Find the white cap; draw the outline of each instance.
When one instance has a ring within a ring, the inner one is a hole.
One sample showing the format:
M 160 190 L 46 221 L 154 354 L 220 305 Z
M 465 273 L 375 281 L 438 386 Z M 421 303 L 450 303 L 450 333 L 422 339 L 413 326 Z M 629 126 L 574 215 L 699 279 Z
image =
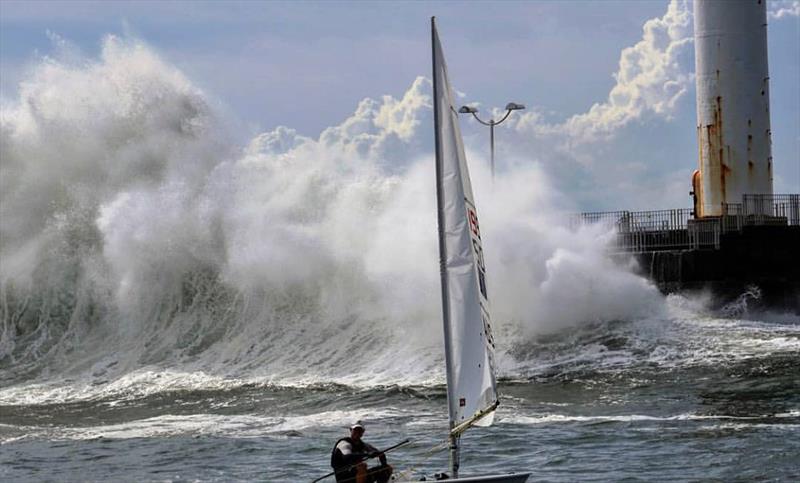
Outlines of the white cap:
M 358 428 L 365 430 L 365 428 L 363 425 L 361 420 L 359 420 L 354 423 L 354 424 L 350 426 L 350 430 L 352 430 Z

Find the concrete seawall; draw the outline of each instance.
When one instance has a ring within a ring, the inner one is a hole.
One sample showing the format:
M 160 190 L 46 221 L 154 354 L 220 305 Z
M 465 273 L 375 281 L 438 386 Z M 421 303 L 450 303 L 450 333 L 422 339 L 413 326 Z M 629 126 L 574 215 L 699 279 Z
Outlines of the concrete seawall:
M 800 313 L 800 226 L 747 226 L 740 232 L 726 233 L 721 236 L 719 249 L 697 250 L 686 249 L 680 250 L 651 251 L 634 254 L 642 274 L 654 281 L 662 292 L 667 293 L 683 291 L 710 291 L 719 303 L 725 303 L 736 298 L 753 285 L 761 290 L 760 303 L 767 307 L 787 309 Z

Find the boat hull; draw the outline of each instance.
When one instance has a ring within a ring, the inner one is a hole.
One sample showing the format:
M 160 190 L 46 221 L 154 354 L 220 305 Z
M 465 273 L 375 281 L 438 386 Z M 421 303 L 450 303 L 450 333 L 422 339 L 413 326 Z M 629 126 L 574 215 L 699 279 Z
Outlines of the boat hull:
M 475 483 L 525 483 L 528 479 L 530 473 L 522 473 L 518 474 L 509 474 L 487 475 L 466 477 L 454 479 L 441 480 L 441 481 L 452 482 Z M 420 480 L 413 480 L 406 483 L 415 483 Z M 429 481 L 437 481 L 435 480 L 426 480 Z

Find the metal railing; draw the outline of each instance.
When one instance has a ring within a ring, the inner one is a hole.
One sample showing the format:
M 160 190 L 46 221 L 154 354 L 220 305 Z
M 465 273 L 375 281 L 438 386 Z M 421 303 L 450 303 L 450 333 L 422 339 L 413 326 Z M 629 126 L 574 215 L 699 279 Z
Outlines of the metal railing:
M 592 212 L 573 215 L 571 222 L 572 226 L 600 223 L 629 232 L 636 231 L 663 231 L 685 229 L 688 221 L 692 215 L 692 209 L 673 209 L 669 210 L 635 211 Z
M 695 219 L 690 222 L 687 230 L 690 243 L 690 248 L 696 250 L 710 248 L 719 249 L 720 243 L 720 239 L 722 232 L 722 224 L 720 219 Z
M 610 227 L 617 226 L 629 217 L 629 211 L 613 211 L 611 212 L 588 212 L 570 215 L 570 227 L 577 227 L 582 225 L 599 223 Z
M 624 252 L 635 252 L 682 249 L 719 249 L 722 234 L 742 231 L 745 226 L 781 225 L 800 226 L 800 194 L 775 194 L 773 195 L 744 195 L 741 203 L 723 203 L 721 216 L 694 219 L 693 209 L 656 210 L 652 211 L 622 211 L 581 213 L 570 217 L 570 224 L 573 228 L 589 224 L 602 224 L 616 231 L 615 249 Z
M 745 194 L 742 201 L 743 213 L 747 225 L 783 225 L 796 226 L 800 225 L 800 194 L 773 194 L 769 195 L 757 194 Z
M 689 248 L 693 242 L 687 229 L 692 213 L 692 209 L 673 209 L 669 210 L 635 211 L 595 212 L 576 214 L 569 220 L 572 227 L 583 225 L 600 223 L 616 231 L 616 239 L 615 248 L 621 251 L 637 252 L 644 251 Z
M 737 232 L 741 232 L 744 225 L 744 212 L 742 203 L 723 203 L 720 219 L 721 233 Z

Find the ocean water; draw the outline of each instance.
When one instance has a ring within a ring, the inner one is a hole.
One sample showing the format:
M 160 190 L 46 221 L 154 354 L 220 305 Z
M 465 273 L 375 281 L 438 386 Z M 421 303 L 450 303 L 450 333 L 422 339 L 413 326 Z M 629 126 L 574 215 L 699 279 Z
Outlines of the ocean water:
M 565 334 L 551 335 L 513 348 L 520 365 L 501 379 L 502 401 L 494 427 L 469 430 L 463 438 L 463 475 L 497 471 L 531 471 L 534 481 L 702 480 L 721 481 L 748 480 L 795 481 L 800 475 L 800 323 L 790 315 L 770 322 L 697 316 L 596 324 Z M 80 381 L 51 376 L 44 382 L 15 381 L 8 384 L 9 366 L 3 366 L 4 387 L 0 394 L 0 476 L 7 481 L 309 481 L 327 473 L 330 447 L 352 421 L 362 419 L 367 425 L 366 439 L 379 447 L 387 447 L 409 437 L 413 442 L 389 454 L 390 463 L 408 476 L 432 475 L 447 468 L 447 454 L 443 446 L 446 424 L 446 393 L 441 383 L 398 384 L 364 383 L 350 385 L 334 383 L 283 384 L 254 378 L 245 380 L 151 365 L 113 380 Z
M 408 437 L 412 443 L 391 453 L 389 461 L 407 476 L 431 475 L 447 468 L 447 453 L 439 451 L 447 426 L 440 312 L 429 81 L 417 78 L 402 99 L 364 100 L 351 118 L 312 139 L 284 126 L 249 138 L 217 112 L 214 101 L 145 45 L 109 37 L 98 59 L 46 59 L 31 68 L 14 101 L 2 104 L 0 119 L 0 481 L 309 481 L 328 472 L 329 449 L 355 419 L 366 421 L 368 442 L 384 448 Z M 493 427 L 470 430 L 463 438 L 463 474 L 530 470 L 535 481 L 800 480 L 800 318 L 797 314 L 756 311 L 757 288 L 719 310 L 707 294 L 663 296 L 648 282 L 607 256 L 608 227 L 565 227 L 563 213 L 572 209 L 534 162 L 505 166 L 492 184 L 486 160 L 469 151 L 474 190 L 482 224 L 502 401 Z

